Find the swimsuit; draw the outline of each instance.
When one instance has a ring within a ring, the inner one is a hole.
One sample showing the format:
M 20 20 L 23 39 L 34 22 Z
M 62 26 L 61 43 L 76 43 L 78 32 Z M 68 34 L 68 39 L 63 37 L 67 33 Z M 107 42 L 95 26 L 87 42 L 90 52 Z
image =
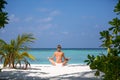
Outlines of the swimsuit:
M 60 67 L 63 66 L 63 63 L 55 63 L 55 65 Z

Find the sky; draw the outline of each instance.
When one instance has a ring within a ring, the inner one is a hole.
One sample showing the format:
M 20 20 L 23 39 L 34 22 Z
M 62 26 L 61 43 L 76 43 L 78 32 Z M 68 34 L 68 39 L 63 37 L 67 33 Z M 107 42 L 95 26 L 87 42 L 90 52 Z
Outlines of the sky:
M 35 48 L 54 48 L 59 44 L 61 44 L 63 48 L 99 48 L 99 47 L 101 44 L 100 36 L 99 32 L 111 27 L 112 26 L 107 23 L 110 21 L 114 18 L 116 17 L 116 13 L 113 12 L 115 6 L 117 2 L 117 0 L 7 0 L 7 4 L 8 3 L 5 7 L 5 11 L 7 11 L 8 12 L 9 24 L 8 24 L 4 27 L 6 28 L 0 29 L 0 38 L 1 38 L 7 42 L 10 42 L 11 39 L 16 39 L 19 34 L 28 33 L 32 33 L 36 39 L 31 45 L 30 47 Z

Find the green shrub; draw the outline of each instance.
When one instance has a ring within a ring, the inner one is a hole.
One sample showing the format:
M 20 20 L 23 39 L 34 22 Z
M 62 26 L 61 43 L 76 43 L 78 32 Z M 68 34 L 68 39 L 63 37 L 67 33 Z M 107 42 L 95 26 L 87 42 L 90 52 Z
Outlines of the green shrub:
M 99 55 L 95 57 L 94 55 L 88 55 L 88 60 L 85 60 L 85 61 L 89 66 L 92 70 L 96 70 L 95 75 L 96 76 L 100 76 L 100 73 L 103 73 L 103 80 L 120 80 L 120 19 L 116 17 L 117 18 L 115 18 L 111 21 L 109 21 L 109 24 L 113 27 L 111 27 L 107 30 L 105 30 L 101 32 L 100 33 L 101 37 L 99 38 L 102 40 L 102 44 L 101 47 L 106 48 L 107 48 L 107 55 L 101 54 L 103 55 Z M 113 11 L 117 12 L 117 16 L 118 15 L 120 14 L 120 0 L 119 0 L 116 6 L 115 5 L 115 10 Z

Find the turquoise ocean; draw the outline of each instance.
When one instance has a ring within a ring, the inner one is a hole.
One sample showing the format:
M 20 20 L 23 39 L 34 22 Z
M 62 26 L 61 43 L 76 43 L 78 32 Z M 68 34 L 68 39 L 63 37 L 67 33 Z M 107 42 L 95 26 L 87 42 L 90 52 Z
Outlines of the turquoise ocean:
M 92 55 L 96 55 L 94 56 L 101 54 L 107 54 L 107 50 L 102 48 L 63 48 L 62 50 L 64 53 L 66 57 L 70 57 L 71 59 L 68 64 L 85 64 L 87 63 L 83 63 L 85 62 L 83 61 L 87 59 L 87 55 L 89 54 Z M 28 54 L 29 53 L 36 57 L 36 60 L 34 61 L 32 61 L 30 60 L 31 65 L 32 64 L 50 64 L 49 60 L 48 62 L 48 57 L 52 56 L 53 54 L 56 50 L 55 48 L 36 48 L 28 50 Z

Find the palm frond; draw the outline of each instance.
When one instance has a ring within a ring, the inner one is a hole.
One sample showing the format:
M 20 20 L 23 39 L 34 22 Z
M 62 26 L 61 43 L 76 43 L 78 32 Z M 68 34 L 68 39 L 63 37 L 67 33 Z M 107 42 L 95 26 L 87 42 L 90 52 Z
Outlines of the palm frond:
M 22 47 L 28 43 L 31 42 L 33 42 L 35 39 L 32 34 L 25 34 L 21 35 L 18 35 L 17 39 L 16 40 L 16 47 L 18 48 Z
M 4 62 L 3 67 L 5 67 L 9 64 L 9 60 L 6 56 Z
M 2 46 L 7 44 L 4 40 L 0 39 L 0 48 L 4 47 Z
M 0 52 L 0 60 L 2 63 L 3 58 L 6 56 L 1 50 Z
M 21 58 L 22 58 L 26 57 L 30 59 L 35 60 L 35 57 L 32 55 L 26 52 L 24 52 L 21 54 Z

